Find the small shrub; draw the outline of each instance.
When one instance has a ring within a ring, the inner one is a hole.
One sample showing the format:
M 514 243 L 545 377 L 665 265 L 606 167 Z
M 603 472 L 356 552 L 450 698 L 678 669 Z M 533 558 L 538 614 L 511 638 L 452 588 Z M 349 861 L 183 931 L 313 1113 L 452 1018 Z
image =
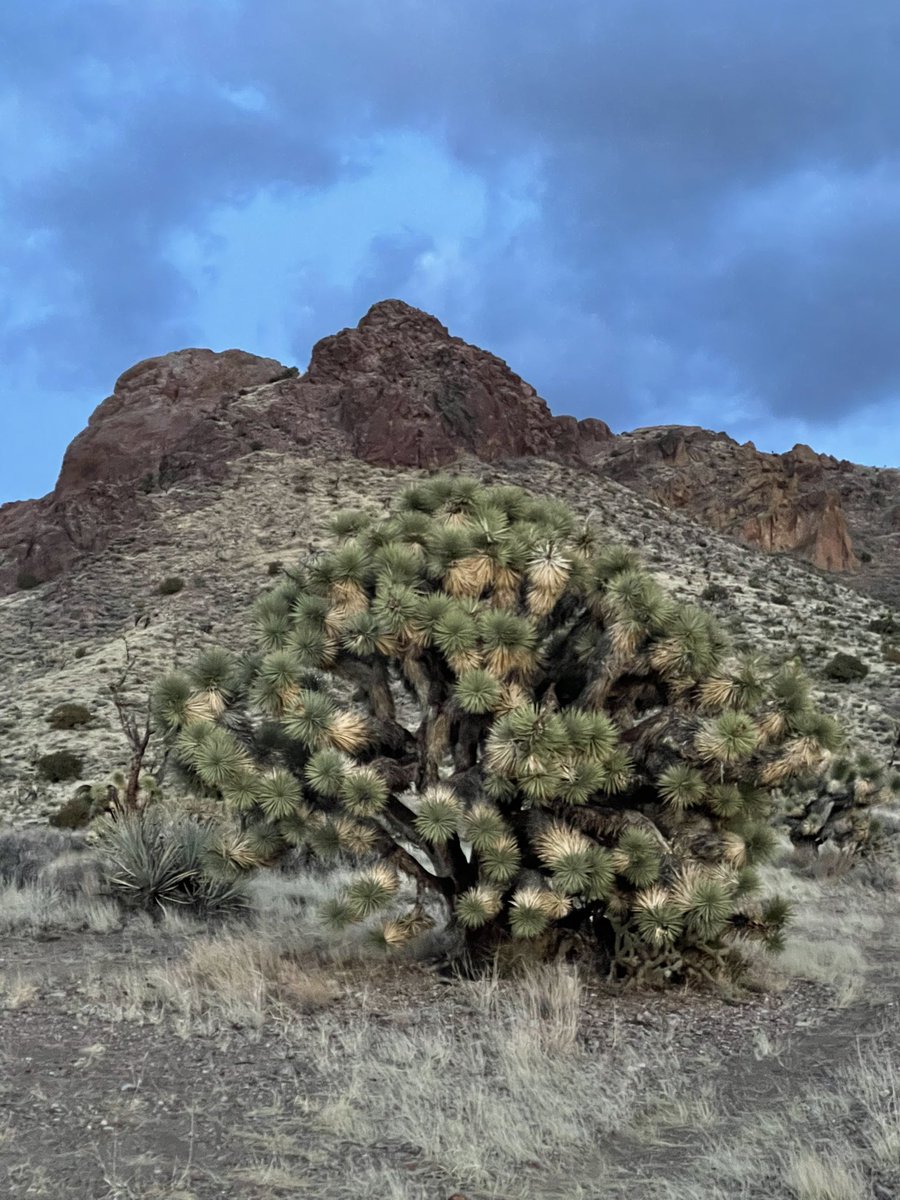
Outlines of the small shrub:
M 87 900 L 92 897 L 100 897 L 106 891 L 99 857 L 85 846 L 77 846 L 55 858 L 40 870 L 37 881 L 38 886 L 46 887 L 58 897 Z M 89 926 L 97 932 L 106 931 L 96 927 L 90 921 Z M 107 917 L 112 918 L 119 914 L 107 910 Z M 113 927 L 119 923 L 110 919 L 107 927 Z
M 784 591 L 775 593 L 772 597 L 772 603 L 784 606 L 789 606 L 791 602 L 789 597 Z
M 295 495 L 304 495 L 308 493 L 314 476 L 314 471 L 310 468 L 302 468 L 295 473 L 292 483 L 292 489 Z
M 92 719 L 92 715 L 89 709 L 83 704 L 71 702 L 67 702 L 58 705 L 52 710 L 47 721 L 54 730 L 68 730 L 88 725 Z
M 273 577 L 279 575 L 283 568 L 283 563 L 279 560 L 271 560 L 267 566 L 267 572 L 268 576 Z
M 80 778 L 82 767 L 82 760 L 78 755 L 66 750 L 51 753 L 43 756 L 37 760 L 37 769 L 40 776 L 45 780 L 52 783 L 76 780 Z
M 86 655 L 86 649 L 83 647 L 79 647 L 74 650 L 73 657 L 76 660 L 82 660 Z
M 871 553 L 867 551 L 860 551 L 858 555 L 860 562 L 867 564 L 871 562 L 873 557 Z
M 50 826 L 61 829 L 76 829 L 83 828 L 88 825 L 94 812 L 94 802 L 91 788 L 85 785 L 79 788 L 74 795 L 56 810 L 48 819 Z
M 107 881 L 112 890 L 127 907 L 140 909 L 157 917 L 170 906 L 189 907 L 206 915 L 223 915 L 248 907 L 249 896 L 245 880 L 212 873 L 207 865 L 214 854 L 219 831 L 213 824 L 188 815 L 170 816 L 153 807 L 148 810 L 103 818 L 98 824 L 100 836 L 99 847 L 104 857 Z
M 21 570 L 16 577 L 16 586 L 18 590 L 31 590 L 41 585 L 42 581 L 38 577 L 28 570 Z
M 868 673 L 868 667 L 856 656 L 842 652 L 837 652 L 826 666 L 824 672 L 827 678 L 837 682 L 858 682 L 865 678 Z
M 900 664 L 900 645 L 884 643 L 883 648 L 883 655 L 886 662 L 895 665 Z
M 900 631 L 900 625 L 894 615 L 890 614 L 880 618 L 874 619 L 868 623 L 868 631 L 889 636 Z
M 9 884 L 18 887 L 35 882 L 47 865 L 62 854 L 74 849 L 80 849 L 83 843 L 80 839 L 72 835 L 45 828 L 34 827 L 26 829 L 0 831 L 0 884 Z
M 183 577 L 171 576 L 162 580 L 159 584 L 157 590 L 160 595 L 172 595 L 180 592 L 184 589 L 185 583 Z
M 715 602 L 724 600 L 728 598 L 729 592 L 727 588 L 720 584 L 716 583 L 710 583 L 703 591 L 700 598 L 705 601 Z
M 264 449 L 264 443 L 259 440 L 254 440 L 250 442 L 250 450 L 255 453 Z

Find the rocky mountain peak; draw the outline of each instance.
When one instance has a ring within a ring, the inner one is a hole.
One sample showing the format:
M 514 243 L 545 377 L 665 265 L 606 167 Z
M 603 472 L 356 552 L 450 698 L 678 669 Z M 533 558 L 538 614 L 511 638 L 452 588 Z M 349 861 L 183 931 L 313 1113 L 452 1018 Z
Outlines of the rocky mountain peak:
M 203 487 L 223 481 L 239 459 L 263 451 L 307 459 L 356 459 L 385 468 L 439 468 L 465 456 L 488 462 L 541 458 L 585 470 L 587 481 L 605 475 L 712 528 L 769 551 L 796 553 L 828 571 L 856 571 L 860 563 L 854 547 L 855 533 L 895 540 L 900 521 L 900 474 L 858 468 L 799 444 L 785 455 L 763 453 L 726 435 L 693 426 L 666 425 L 614 436 L 602 420 L 555 416 L 538 393 L 500 358 L 455 336 L 435 317 L 396 298 L 374 304 L 357 325 L 319 340 L 305 372 L 241 350 L 187 349 L 139 362 L 124 373 L 67 450 L 56 488 L 45 498 L 0 507 L 0 593 L 57 576 L 84 553 L 98 552 L 123 530 L 139 529 L 154 519 L 153 494 L 177 486 L 194 490 L 194 503 L 202 503 Z M 896 583 L 894 548 L 878 586 Z
M 612 434 L 603 422 L 554 416 L 545 401 L 500 358 L 454 337 L 436 318 L 397 299 L 376 303 L 356 326 L 321 340 L 314 348 L 305 381 L 333 388 L 338 422 L 350 437 L 354 453 L 363 460 L 381 465 L 434 467 L 449 463 L 465 452 L 484 460 L 536 456 L 568 460 L 583 459 Z
M 56 488 L 41 500 L 6 505 L 0 511 L 0 591 L 10 591 L 22 576 L 43 581 L 61 573 L 80 554 L 99 551 L 121 528 L 140 523 L 152 492 L 178 484 L 221 481 L 235 460 L 261 449 L 296 455 L 355 456 L 369 463 L 390 467 L 439 467 L 467 454 L 486 461 L 529 456 L 584 463 L 611 434 L 604 422 L 553 416 L 545 401 L 500 359 L 455 337 L 434 317 L 397 299 L 375 304 L 357 325 L 317 342 L 306 373 L 240 350 L 186 349 L 140 362 L 124 373 L 67 450 Z

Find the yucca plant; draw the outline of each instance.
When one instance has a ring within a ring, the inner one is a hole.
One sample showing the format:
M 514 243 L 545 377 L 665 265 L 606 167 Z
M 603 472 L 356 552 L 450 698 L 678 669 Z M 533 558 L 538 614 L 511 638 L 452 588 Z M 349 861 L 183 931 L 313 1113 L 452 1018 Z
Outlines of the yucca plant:
M 730 972 L 739 964 L 738 941 L 751 936 L 777 948 L 788 911 L 781 903 L 760 901 L 754 867 L 772 853 L 772 792 L 800 773 L 807 774 L 840 742 L 835 724 L 814 709 L 807 683 L 794 667 L 769 668 L 758 656 L 736 657 L 714 619 L 698 607 L 675 601 L 626 548 L 601 546 L 600 531 L 579 521 L 564 504 L 511 487 L 486 487 L 471 479 L 438 477 L 404 490 L 384 520 L 342 512 L 334 520 L 335 547 L 284 578 L 255 608 L 258 651 L 239 660 L 208 652 L 192 671 L 163 678 L 155 692 L 155 713 L 187 771 L 229 811 L 241 834 L 220 847 L 221 863 L 234 872 L 276 861 L 288 847 L 302 846 L 321 856 L 348 854 L 367 860 L 363 875 L 327 914 L 335 923 L 380 922 L 380 940 L 394 946 L 421 930 L 429 892 L 441 900 L 472 961 L 509 942 L 528 940 L 543 954 L 562 943 L 601 955 L 614 971 L 671 979 Z M 413 880 L 416 898 L 406 914 L 398 910 L 401 874 Z
M 795 846 L 817 851 L 832 850 L 852 855 L 865 854 L 880 844 L 881 825 L 873 810 L 896 805 L 900 794 L 900 771 L 866 751 L 854 755 L 839 755 L 832 759 L 827 773 L 811 780 L 798 779 L 788 788 L 784 808 L 785 821 Z
M 246 881 L 231 865 L 231 858 L 226 856 L 224 870 L 216 857 L 222 841 L 222 832 L 213 821 L 205 821 L 188 814 L 169 815 L 161 807 L 135 811 L 124 811 L 101 818 L 97 825 L 98 843 L 109 888 L 127 908 L 143 910 L 156 918 L 168 907 L 187 907 L 202 915 L 222 915 L 244 909 L 249 903 Z

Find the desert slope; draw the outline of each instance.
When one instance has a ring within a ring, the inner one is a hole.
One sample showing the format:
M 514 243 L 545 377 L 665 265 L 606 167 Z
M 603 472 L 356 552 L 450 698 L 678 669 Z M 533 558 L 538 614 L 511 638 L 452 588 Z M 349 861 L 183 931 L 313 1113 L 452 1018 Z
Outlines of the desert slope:
M 381 508 L 400 485 L 424 472 L 369 465 L 354 458 L 302 457 L 261 448 L 230 463 L 219 481 L 186 481 L 148 495 L 141 532 L 127 531 L 53 581 L 0 598 L 0 670 L 6 683 L 0 703 L 0 820 L 36 821 L 72 791 L 72 785 L 39 783 L 32 763 L 40 754 L 66 748 L 84 757 L 83 778 L 97 782 L 125 763 L 126 748 L 106 689 L 123 663 L 126 642 L 138 666 L 131 688 L 136 700 L 161 671 L 193 657 L 200 646 L 222 644 L 238 650 L 252 641 L 246 617 L 253 598 L 271 582 L 270 572 L 303 558 L 322 544 L 326 520 L 335 509 L 350 506 Z M 597 523 L 609 540 L 636 544 L 651 570 L 680 596 L 701 597 L 723 620 L 737 642 L 782 657 L 799 653 L 818 684 L 826 706 L 841 714 L 857 743 L 886 751 L 893 737 L 892 716 L 900 716 L 900 667 L 884 660 L 883 635 L 871 626 L 884 616 L 884 606 L 845 587 L 835 579 L 787 556 L 770 557 L 717 534 L 591 470 L 539 459 L 518 459 L 486 464 L 470 457 L 457 465 L 490 480 L 515 482 L 545 494 L 559 495 Z M 834 684 L 821 677 L 824 664 L 840 648 L 860 656 L 870 669 L 862 684 Z M 82 730 L 51 731 L 46 715 L 63 700 L 86 704 L 95 715 L 92 725 Z M 180 576 L 185 586 L 176 594 L 160 595 L 161 581 Z
M 154 494 L 184 483 L 198 488 L 224 480 L 231 463 L 262 449 L 290 456 L 354 459 L 385 468 L 436 468 L 468 456 L 490 463 L 509 459 L 553 461 L 609 478 L 760 550 L 789 553 L 845 577 L 853 586 L 896 603 L 900 594 L 900 471 L 859 467 L 798 446 L 786 454 L 761 454 L 750 442 L 740 446 L 725 434 L 678 425 L 614 435 L 602 420 L 554 416 L 545 400 L 501 359 L 454 336 L 434 317 L 395 299 L 376 303 L 356 326 L 325 338 L 315 345 L 306 373 L 240 350 L 187 349 L 138 363 L 123 374 L 68 449 L 55 490 L 43 498 L 0 507 L 0 593 L 61 576 L 85 555 L 97 553 L 117 537 L 137 536 L 154 516 Z

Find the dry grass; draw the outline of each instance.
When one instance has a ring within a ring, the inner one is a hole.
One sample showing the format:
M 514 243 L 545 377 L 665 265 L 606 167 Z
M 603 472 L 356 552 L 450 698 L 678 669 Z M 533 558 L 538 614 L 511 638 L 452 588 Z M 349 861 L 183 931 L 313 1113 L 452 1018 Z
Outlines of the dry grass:
M 39 884 L 7 885 L 0 887 L 0 935 L 33 935 L 46 932 L 81 931 L 96 933 L 107 933 L 121 927 L 121 914 L 116 904 L 98 897 L 64 895 L 53 889 Z
M 789 977 L 827 985 L 833 991 L 837 1007 L 850 1007 L 863 993 L 866 971 L 865 957 L 857 944 L 838 938 L 821 941 L 802 936 L 793 935 L 788 937 L 785 949 L 778 961 L 778 969 Z
M 868 1148 L 875 1162 L 896 1174 L 900 1184 L 900 1070 L 894 1051 L 887 1046 L 861 1053 L 858 1068 L 850 1073 L 848 1092 L 862 1108 L 864 1115 L 864 1127 Z
M 704 1137 L 705 1150 L 665 1179 L 654 1174 L 647 1181 L 646 1197 L 655 1200 L 685 1200 L 703 1197 L 741 1197 L 763 1200 L 888 1200 L 900 1194 L 900 1078 L 889 1040 L 861 1054 L 855 1068 L 846 1070 L 836 1061 L 832 1077 L 795 1082 L 762 1107 L 733 1102 L 712 1121 Z M 693 1124 L 688 1137 L 693 1138 L 698 1128 Z
M 156 1023 L 169 1017 L 182 1037 L 241 1029 L 258 1034 L 264 1027 L 287 1029 L 298 1016 L 320 1011 L 339 995 L 339 987 L 310 956 L 303 956 L 253 929 L 199 938 L 188 945 L 183 957 L 172 965 L 147 971 L 130 969 L 114 980 L 97 978 L 86 985 L 86 992 L 97 1005 L 97 1010 L 116 1019 Z
M 163 966 L 133 963 L 81 980 L 78 1016 L 160 1025 L 183 1038 L 208 1037 L 219 1055 L 253 1042 L 256 1053 L 297 1063 L 296 1076 L 276 1090 L 265 1110 L 233 1112 L 228 1136 L 247 1150 L 220 1183 L 224 1193 L 253 1198 L 317 1194 L 325 1200 L 431 1200 L 457 1191 L 474 1200 L 880 1200 L 900 1195 L 900 1109 L 895 1050 L 886 1045 L 831 1063 L 798 1011 L 797 1025 L 775 1036 L 760 1028 L 736 1049 L 749 1090 L 734 1087 L 731 1064 L 699 1045 L 689 1059 L 674 1052 L 664 1023 L 645 1033 L 585 1041 L 585 1030 L 597 1028 L 593 1004 L 579 971 L 562 964 L 455 986 L 420 1010 L 380 988 L 355 930 L 343 941 L 325 935 L 316 918 L 318 906 L 346 883 L 346 871 L 286 876 L 270 871 L 253 882 L 253 907 L 245 922 L 211 931 L 177 908 L 157 922 L 132 917 L 127 928 L 175 957 Z M 784 988 L 799 978 L 829 987 L 833 1008 L 851 1002 L 873 971 L 865 952 L 882 929 L 872 892 L 852 879 L 798 878 L 783 866 L 765 870 L 765 888 L 791 896 L 798 913 L 785 954 L 769 975 Z M 0 892 L 0 913 L 14 932 L 40 932 L 49 926 L 103 929 L 111 913 L 98 900 L 65 901 L 45 888 L 25 887 Z M 107 1154 L 102 1168 L 112 1196 L 189 1197 L 193 1181 L 128 1192 L 128 1169 Z M 0 979 L 0 1008 L 36 1010 L 36 986 L 26 971 L 12 970 Z M 797 1042 L 809 1043 L 810 1063 L 797 1050 Z M 328 1186 L 321 1186 L 321 1164 L 328 1165 Z M 752 1099 L 758 1082 L 767 1099 Z
M 39 993 L 39 988 L 35 980 L 19 971 L 0 974 L 0 1009 L 13 1010 L 23 1007 L 33 1002 Z
M 604 1138 L 622 1129 L 647 1101 L 649 1080 L 669 1070 L 663 1045 L 640 1054 L 623 1048 L 600 1061 L 577 1042 L 582 992 L 576 975 L 558 966 L 502 988 L 494 981 L 472 989 L 473 1015 L 462 1025 L 431 1024 L 400 1030 L 367 1018 L 341 1028 L 326 1016 L 317 1023 L 316 1062 L 324 1081 L 324 1100 L 312 1115 L 318 1126 L 332 1136 L 364 1147 L 389 1142 L 406 1147 L 420 1166 L 442 1174 L 459 1189 L 499 1196 L 589 1196 L 590 1182 L 609 1168 L 601 1148 Z
M 825 985 L 831 992 L 836 1007 L 849 1007 L 859 999 L 866 985 L 868 967 L 863 949 L 884 927 L 883 906 L 864 885 L 850 878 L 838 879 L 795 875 L 788 859 L 782 865 L 764 867 L 761 873 L 766 893 L 783 895 L 793 903 L 794 911 L 783 952 L 775 959 L 751 945 L 748 951 L 757 979 L 765 990 L 779 991 L 796 979 Z
M 784 1182 L 796 1200 L 867 1200 L 871 1193 L 859 1168 L 848 1162 L 844 1152 L 833 1150 L 825 1155 L 809 1149 L 789 1154 L 786 1158 L 784 1166 Z
M 95 977 L 86 998 L 100 1016 L 165 1024 L 182 1036 L 212 1036 L 221 1054 L 249 1041 L 289 1055 L 298 1072 L 262 1106 L 234 1113 L 228 1136 L 247 1150 L 221 1179 L 223 1193 L 253 1198 L 316 1194 L 327 1200 L 432 1200 L 459 1192 L 473 1200 L 830 1200 L 878 1200 L 900 1194 L 900 1110 L 895 1060 L 882 1045 L 846 1065 L 821 1063 L 800 1079 L 783 1065 L 796 1051 L 790 1033 L 778 1045 L 763 1035 L 741 1055 L 750 1061 L 750 1092 L 732 1086 L 732 1068 L 713 1054 L 706 1065 L 678 1056 L 659 1027 L 638 1039 L 612 1036 L 601 1047 L 583 1039 L 590 1005 L 580 973 L 561 964 L 524 973 L 515 980 L 493 978 L 448 989 L 446 1003 L 404 1013 L 385 1012 L 384 994 L 356 997 L 351 1020 L 343 1006 L 335 1010 L 337 966 L 316 954 L 306 906 L 297 903 L 293 883 L 271 878 L 257 897 L 258 925 L 204 934 L 179 917 L 172 927 L 184 951 L 170 966 Z M 103 1165 L 111 1196 L 191 1197 L 192 1177 L 159 1192 L 129 1188 L 128 1173 L 107 1154 Z M 785 1085 L 762 1104 L 753 1099 L 756 1068 L 764 1081 L 772 1071 Z M 13 1003 L 29 1004 L 29 979 L 25 976 L 4 981 Z M 344 973 L 357 991 L 366 987 L 364 971 Z
M 583 1002 L 582 982 L 578 970 L 557 964 L 530 968 L 518 978 L 512 991 L 497 975 L 468 985 L 469 997 L 473 1006 L 483 1017 L 527 1038 L 533 1047 L 549 1054 L 571 1055 L 576 1049 Z

